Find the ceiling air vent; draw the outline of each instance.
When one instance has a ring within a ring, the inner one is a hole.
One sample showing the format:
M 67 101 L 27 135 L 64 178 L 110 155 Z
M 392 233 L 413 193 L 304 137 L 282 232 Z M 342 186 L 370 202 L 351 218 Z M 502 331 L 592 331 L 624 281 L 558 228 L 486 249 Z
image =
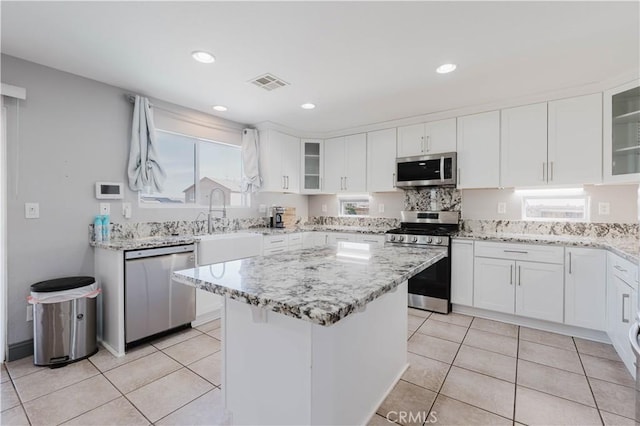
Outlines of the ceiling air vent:
M 253 84 L 268 91 L 271 91 L 288 85 L 290 84 L 281 79 L 270 74 L 265 74 L 249 81 Z

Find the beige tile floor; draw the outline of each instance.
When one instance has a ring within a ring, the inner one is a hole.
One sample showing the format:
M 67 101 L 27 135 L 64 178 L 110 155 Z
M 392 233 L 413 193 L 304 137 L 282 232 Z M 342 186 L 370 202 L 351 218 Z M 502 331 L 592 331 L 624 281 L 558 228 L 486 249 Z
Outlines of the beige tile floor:
M 442 315 L 410 310 L 408 321 L 408 369 L 371 421 L 375 425 L 390 425 L 385 416 L 401 424 L 434 423 L 439 425 L 456 424 L 511 425 L 516 424 L 575 425 L 633 425 L 635 398 L 634 383 L 612 346 L 580 339 L 457 314 Z M 103 349 L 90 358 L 60 369 L 51 369 L 33 366 L 31 357 L 2 365 L 1 425 L 149 425 L 190 425 L 223 424 L 225 420 L 222 404 L 220 366 L 221 361 L 219 320 L 196 328 L 181 332 L 132 350 L 125 357 L 116 358 Z

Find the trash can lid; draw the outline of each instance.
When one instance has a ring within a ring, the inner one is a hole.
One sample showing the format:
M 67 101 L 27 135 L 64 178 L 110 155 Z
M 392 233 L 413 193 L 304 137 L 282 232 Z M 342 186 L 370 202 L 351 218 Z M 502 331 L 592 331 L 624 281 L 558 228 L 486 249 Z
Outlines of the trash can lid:
M 31 292 L 49 292 L 69 290 L 90 285 L 96 282 L 95 281 L 94 277 L 86 276 L 79 276 L 75 277 L 66 277 L 43 281 L 30 285 Z

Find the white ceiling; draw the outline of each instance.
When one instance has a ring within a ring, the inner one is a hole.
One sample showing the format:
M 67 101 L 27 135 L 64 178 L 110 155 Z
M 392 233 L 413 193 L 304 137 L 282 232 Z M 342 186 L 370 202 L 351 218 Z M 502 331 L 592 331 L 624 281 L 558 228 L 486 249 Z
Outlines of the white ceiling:
M 250 125 L 268 121 L 306 132 L 327 132 L 395 119 L 497 101 L 596 82 L 637 70 L 640 62 L 640 2 L 184 2 L 1 2 L 1 49 L 4 53 Z M 269 71 L 292 85 L 269 93 L 246 82 Z M 206 65 L 193 62 L 190 52 L 201 49 L 212 52 L 217 58 L 216 64 Z M 435 74 L 435 67 L 446 62 L 458 63 L 458 69 L 450 75 Z M 213 104 L 227 105 L 230 111 L 221 114 L 211 110 Z M 315 111 L 302 110 L 299 105 L 307 101 L 317 104 Z

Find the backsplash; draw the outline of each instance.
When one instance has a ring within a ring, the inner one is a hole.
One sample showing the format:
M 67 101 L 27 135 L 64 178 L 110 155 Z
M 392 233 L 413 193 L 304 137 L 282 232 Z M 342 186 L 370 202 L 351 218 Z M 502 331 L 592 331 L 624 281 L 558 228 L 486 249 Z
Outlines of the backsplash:
M 638 224 L 612 223 L 559 222 L 510 221 L 506 220 L 463 220 L 461 224 L 461 229 L 463 232 L 476 234 L 533 234 L 588 237 L 594 238 L 637 238 L 640 234 Z
M 405 190 L 404 209 L 412 211 L 461 211 L 461 203 L 462 199 L 460 191 L 454 188 L 444 187 L 435 187 L 431 188 L 423 188 L 409 189 Z
M 305 225 L 337 226 L 349 226 L 363 228 L 385 228 L 389 229 L 399 227 L 400 225 L 400 220 L 395 218 L 367 217 L 347 217 L 325 216 L 315 216 L 313 217 L 309 217 Z
M 110 239 L 115 240 L 133 239 L 155 237 L 160 237 L 176 235 L 201 235 L 207 233 L 207 220 L 197 220 L 195 221 L 176 221 L 154 222 L 138 222 L 112 223 L 110 230 Z M 236 230 L 256 228 L 262 228 L 268 226 L 268 218 L 264 217 L 257 218 L 244 218 L 240 219 L 216 218 L 213 221 L 214 232 L 222 232 L 232 230 Z M 93 241 L 93 226 L 92 223 L 89 227 L 90 240 Z

